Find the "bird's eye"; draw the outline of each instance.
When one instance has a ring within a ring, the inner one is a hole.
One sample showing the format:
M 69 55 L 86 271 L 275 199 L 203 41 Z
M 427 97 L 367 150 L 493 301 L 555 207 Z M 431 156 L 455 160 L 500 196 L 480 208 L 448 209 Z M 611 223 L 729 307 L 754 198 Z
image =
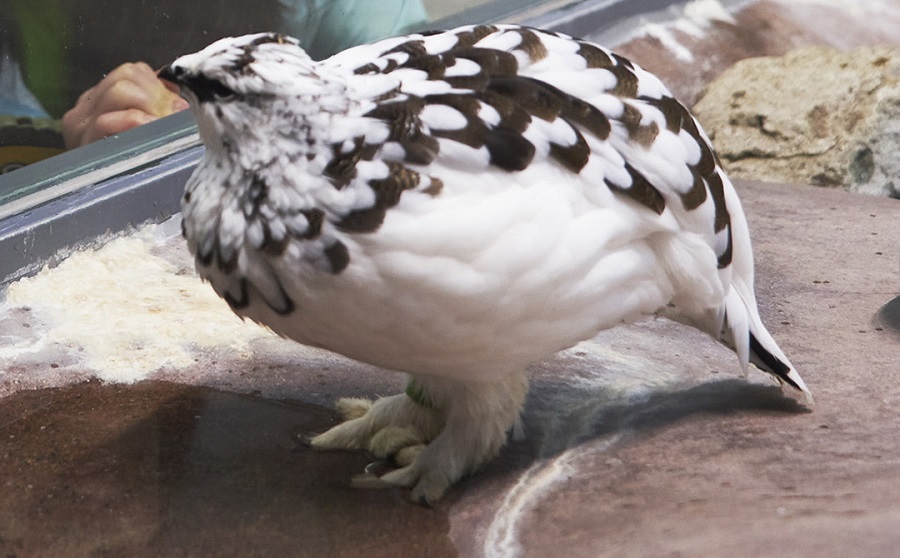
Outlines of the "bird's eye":
M 218 81 L 212 80 L 210 83 L 211 87 L 210 89 L 213 94 L 219 101 L 223 101 L 230 100 L 236 96 L 236 93 L 234 91 Z
M 201 102 L 226 102 L 232 100 L 237 97 L 237 93 L 219 81 L 214 79 L 210 79 L 203 76 L 197 76 L 190 79 L 187 85 L 191 89 Z

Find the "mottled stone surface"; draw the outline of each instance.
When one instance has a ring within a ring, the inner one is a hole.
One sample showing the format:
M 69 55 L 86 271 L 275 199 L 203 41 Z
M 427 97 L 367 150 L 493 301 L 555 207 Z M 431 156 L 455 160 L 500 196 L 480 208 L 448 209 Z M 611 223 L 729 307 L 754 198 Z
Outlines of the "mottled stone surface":
M 900 50 L 883 47 L 866 47 L 843 51 L 829 47 L 809 47 L 796 50 L 782 57 L 751 58 L 738 62 L 708 86 L 704 95 L 694 108 L 694 113 L 703 124 L 713 141 L 726 169 L 732 177 L 811 184 L 877 195 L 900 197 L 900 163 L 896 155 L 900 148 Z
M 639 31 L 634 39 L 615 46 L 616 51 L 638 62 L 646 69 L 660 76 L 681 101 L 692 107 L 698 101 L 706 86 L 732 65 L 745 58 L 765 56 L 780 56 L 798 48 L 817 45 L 848 49 L 863 46 L 900 46 L 900 0 L 857 0 L 850 2 L 827 0 L 759 0 L 749 2 L 732 15 L 732 21 L 713 20 L 700 34 L 690 34 L 675 28 L 671 29 L 671 38 L 690 54 L 687 58 L 676 59 L 676 52 L 662 43 L 658 38 Z

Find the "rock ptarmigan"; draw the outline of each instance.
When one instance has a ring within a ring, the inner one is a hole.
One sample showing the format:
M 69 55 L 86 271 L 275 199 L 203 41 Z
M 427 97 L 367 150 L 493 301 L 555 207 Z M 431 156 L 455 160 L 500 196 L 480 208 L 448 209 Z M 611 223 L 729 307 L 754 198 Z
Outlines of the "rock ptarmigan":
M 236 312 L 294 340 L 409 375 L 407 392 L 371 403 L 357 400 L 338 402 L 347 421 L 312 439 L 313 447 L 363 449 L 395 458 L 400 467 L 380 477 L 385 484 L 411 487 L 413 500 L 432 503 L 460 478 L 497 454 L 521 411 L 527 390 L 525 367 L 621 323 L 658 311 L 699 328 L 733 348 L 745 370 L 750 362 L 808 396 L 808 388 L 760 321 L 753 289 L 753 264 L 748 228 L 739 200 L 698 123 L 655 76 L 602 47 L 557 33 L 510 25 L 483 25 L 389 39 L 349 49 L 321 62 L 312 61 L 294 39 L 272 33 L 223 39 L 162 69 L 159 76 L 178 84 L 192 106 L 206 150 L 183 195 L 183 230 L 199 273 Z

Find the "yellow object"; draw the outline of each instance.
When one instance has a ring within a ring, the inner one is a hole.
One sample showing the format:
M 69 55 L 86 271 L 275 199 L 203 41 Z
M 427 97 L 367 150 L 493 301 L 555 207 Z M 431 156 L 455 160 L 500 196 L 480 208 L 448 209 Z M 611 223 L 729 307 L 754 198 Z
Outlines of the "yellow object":
M 22 167 L 58 154 L 64 151 L 62 148 L 47 147 L 27 146 L 0 146 L 0 174 L 12 171 Z
M 65 148 L 58 121 L 46 118 L 13 117 L 0 114 L 0 175 L 63 152 Z

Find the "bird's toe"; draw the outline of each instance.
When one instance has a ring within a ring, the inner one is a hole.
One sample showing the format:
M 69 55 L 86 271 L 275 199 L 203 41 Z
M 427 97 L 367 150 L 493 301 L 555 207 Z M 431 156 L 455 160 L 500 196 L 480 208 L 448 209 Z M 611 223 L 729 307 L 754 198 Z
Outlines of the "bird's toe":
M 412 447 L 422 447 L 426 441 L 418 430 L 410 426 L 401 427 L 393 426 L 388 426 L 374 434 L 370 440 L 368 446 L 368 450 L 377 457 L 381 458 L 394 457 L 397 461 L 397 456 L 406 449 Z M 409 464 L 410 460 L 403 464 L 398 461 L 398 464 L 403 465 Z

